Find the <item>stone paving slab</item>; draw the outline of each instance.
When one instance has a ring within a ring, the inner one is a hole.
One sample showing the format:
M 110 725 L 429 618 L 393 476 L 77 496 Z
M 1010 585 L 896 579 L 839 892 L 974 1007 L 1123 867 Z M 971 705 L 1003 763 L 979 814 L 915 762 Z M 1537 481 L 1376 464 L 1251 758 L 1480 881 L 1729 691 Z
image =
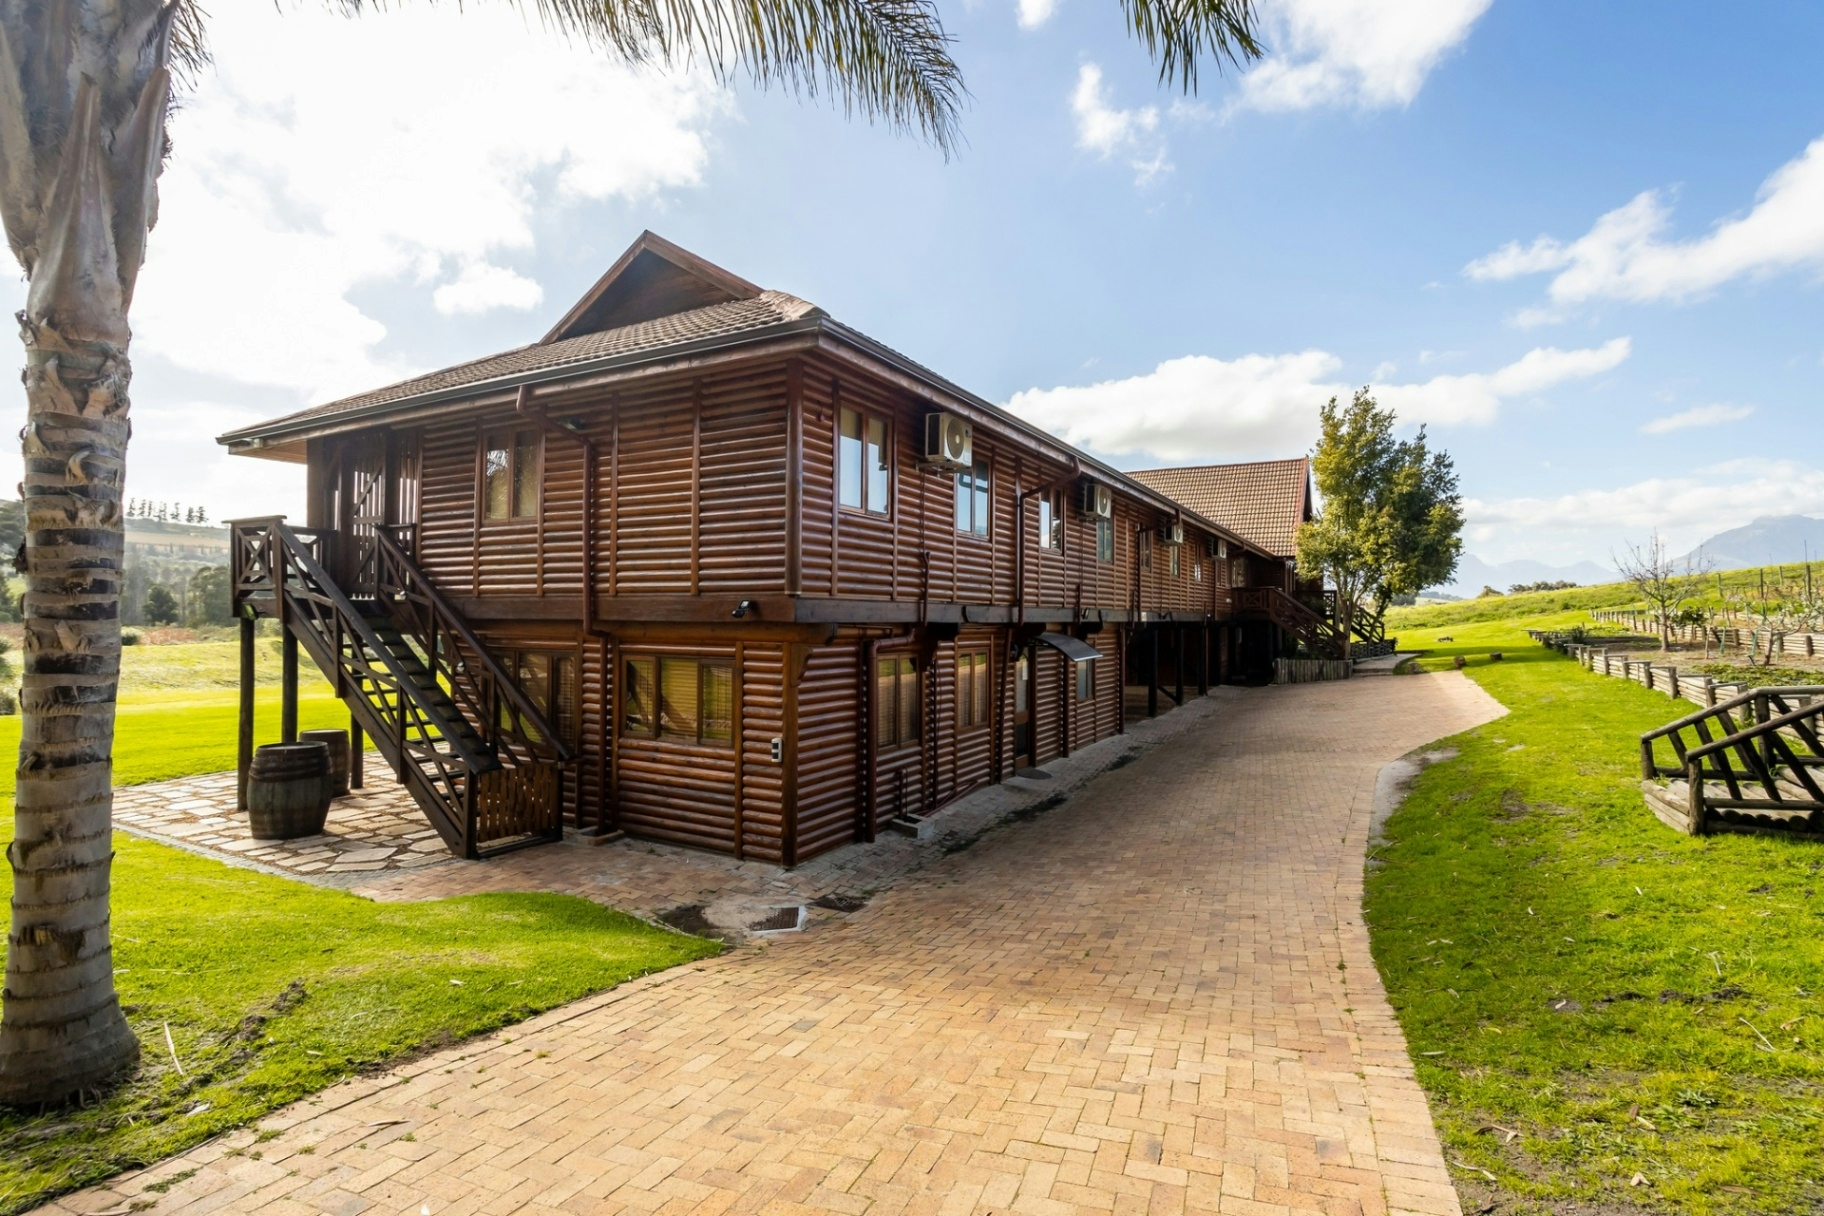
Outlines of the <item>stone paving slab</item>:
M 1370 957 L 1359 902 L 1378 769 L 1417 746 L 1498 716 L 1501 708 L 1456 672 L 1391 679 L 1273 687 L 1213 701 L 1197 722 L 1049 812 L 1006 825 L 883 891 L 862 911 L 644 979 L 382 1075 L 354 1080 L 260 1121 L 278 1134 L 251 1160 L 252 1129 L 44 1208 L 58 1214 L 123 1210 L 155 1198 L 160 1213 L 803 1213 L 1249 1213 L 1258 1216 L 1443 1216 L 1460 1212 L 1423 1097 Z

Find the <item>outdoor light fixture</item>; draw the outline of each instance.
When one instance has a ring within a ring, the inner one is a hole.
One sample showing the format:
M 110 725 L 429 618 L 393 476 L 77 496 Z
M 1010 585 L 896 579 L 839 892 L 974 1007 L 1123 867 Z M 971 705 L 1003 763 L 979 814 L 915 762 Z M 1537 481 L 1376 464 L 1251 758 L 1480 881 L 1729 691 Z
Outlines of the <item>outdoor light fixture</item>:
M 736 606 L 731 615 L 735 618 L 743 618 L 751 612 L 758 612 L 758 604 L 754 600 L 744 599 Z

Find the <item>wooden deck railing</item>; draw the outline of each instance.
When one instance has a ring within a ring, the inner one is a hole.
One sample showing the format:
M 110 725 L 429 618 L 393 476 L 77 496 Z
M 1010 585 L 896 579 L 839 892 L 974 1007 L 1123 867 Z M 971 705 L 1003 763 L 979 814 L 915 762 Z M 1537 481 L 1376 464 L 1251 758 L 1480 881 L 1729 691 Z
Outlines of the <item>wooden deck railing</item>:
M 1661 795 L 1666 810 L 1682 810 L 1683 823 L 1673 823 L 1694 834 L 1704 834 L 1711 826 L 1728 827 L 1738 825 L 1784 831 L 1817 832 L 1824 829 L 1824 790 L 1815 771 L 1824 767 L 1824 745 L 1820 741 L 1820 722 L 1824 720 L 1824 686 L 1755 688 L 1640 736 L 1642 776 L 1651 803 L 1661 777 L 1677 779 Z M 1669 746 L 1676 763 L 1660 764 L 1659 747 Z

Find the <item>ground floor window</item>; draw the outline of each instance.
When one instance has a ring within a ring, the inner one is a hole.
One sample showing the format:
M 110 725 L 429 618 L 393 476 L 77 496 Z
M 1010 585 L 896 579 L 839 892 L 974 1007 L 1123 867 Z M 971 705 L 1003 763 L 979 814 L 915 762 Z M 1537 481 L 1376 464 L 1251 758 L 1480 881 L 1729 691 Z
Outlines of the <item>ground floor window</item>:
M 989 725 L 991 704 L 988 652 L 984 651 L 959 653 L 956 667 L 957 722 L 962 729 Z
M 889 657 L 878 660 L 875 696 L 876 738 L 878 747 L 884 749 L 915 744 L 920 736 L 919 687 L 918 675 L 913 659 L 909 657 Z
M 507 670 L 533 705 L 566 744 L 573 744 L 576 739 L 578 690 L 576 658 L 573 654 L 534 650 L 507 651 L 503 660 Z M 502 705 L 502 724 L 506 726 L 510 709 Z M 524 728 L 528 736 L 536 738 L 536 733 L 528 724 Z
M 623 735 L 668 739 L 713 746 L 732 746 L 734 709 L 732 664 L 726 661 L 667 655 L 626 659 L 624 666 L 623 689 Z
M 1095 672 L 1096 660 L 1091 659 L 1074 663 L 1076 678 L 1076 696 L 1079 701 L 1093 699 L 1095 695 Z

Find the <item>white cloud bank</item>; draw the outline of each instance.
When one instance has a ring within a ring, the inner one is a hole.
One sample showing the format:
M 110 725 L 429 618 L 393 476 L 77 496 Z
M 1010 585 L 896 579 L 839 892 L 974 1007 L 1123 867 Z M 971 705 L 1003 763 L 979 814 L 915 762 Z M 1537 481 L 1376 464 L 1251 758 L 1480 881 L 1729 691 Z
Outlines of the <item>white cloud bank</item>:
M 1494 561 L 1527 557 L 1557 562 L 1581 558 L 1600 560 L 1630 541 L 1638 543 L 1656 528 L 1676 553 L 1687 551 L 1715 533 L 1746 524 L 1761 515 L 1824 514 L 1824 470 L 1786 461 L 1741 460 L 1696 470 L 1685 476 L 1647 479 L 1615 488 L 1582 490 L 1549 498 L 1522 497 L 1494 500 L 1465 500 L 1466 538 L 1479 555 Z
M 1023 29 L 1033 29 L 1043 25 L 1052 17 L 1056 10 L 1058 0 L 1018 0 L 1016 12 L 1019 26 Z
M 216 65 L 172 120 L 173 158 L 161 182 L 161 212 L 133 313 L 139 347 L 190 369 L 253 384 L 283 386 L 317 399 L 376 385 L 411 370 L 376 352 L 387 330 L 353 298 L 363 288 L 404 284 L 421 289 L 444 315 L 531 308 L 543 299 L 538 284 L 500 259 L 533 250 L 533 211 L 557 202 L 645 198 L 700 182 L 708 156 L 704 133 L 729 107 L 727 96 L 700 79 L 629 71 L 538 30 L 504 8 L 413 8 L 348 19 L 313 9 L 230 5 L 210 19 Z
M 1007 408 L 1076 444 L 1115 456 L 1143 456 L 1163 461 L 1227 460 L 1286 455 L 1306 450 L 1316 438 L 1318 407 L 1332 396 L 1347 398 L 1353 387 L 1335 379 L 1343 361 L 1322 349 L 1289 354 L 1245 356 L 1231 360 L 1195 355 L 1167 361 L 1145 375 L 1090 385 L 1027 390 L 1014 395 Z M 1376 399 L 1410 423 L 1481 424 L 1494 420 L 1503 402 L 1611 371 L 1630 355 L 1631 341 L 1625 336 L 1588 350 L 1537 349 L 1493 372 L 1438 376 L 1418 384 L 1374 384 Z
M 1275 52 L 1243 76 L 1235 106 L 1265 111 L 1290 111 L 1329 107 L 1365 109 L 1404 107 L 1415 99 L 1428 75 L 1448 53 L 1460 46 L 1493 0 L 1279 0 L 1262 8 L 1268 44 Z
M 1754 413 L 1754 407 L 1745 405 L 1713 404 L 1696 407 L 1651 420 L 1640 427 L 1641 432 L 1647 434 L 1664 434 L 1686 429 L 1721 425 L 1746 419 Z
M 1718 222 L 1707 235 L 1684 241 L 1667 239 L 1672 213 L 1652 189 L 1600 217 L 1585 236 L 1568 242 L 1544 235 L 1526 246 L 1514 241 L 1464 267 L 1470 279 L 1501 280 L 1555 272 L 1548 295 L 1560 307 L 1602 298 L 1642 302 L 1687 300 L 1742 277 L 1762 277 L 1796 269 L 1824 269 L 1824 136 L 1767 178 L 1748 213 Z M 1528 310 L 1524 318 L 1557 319 L 1551 310 Z

